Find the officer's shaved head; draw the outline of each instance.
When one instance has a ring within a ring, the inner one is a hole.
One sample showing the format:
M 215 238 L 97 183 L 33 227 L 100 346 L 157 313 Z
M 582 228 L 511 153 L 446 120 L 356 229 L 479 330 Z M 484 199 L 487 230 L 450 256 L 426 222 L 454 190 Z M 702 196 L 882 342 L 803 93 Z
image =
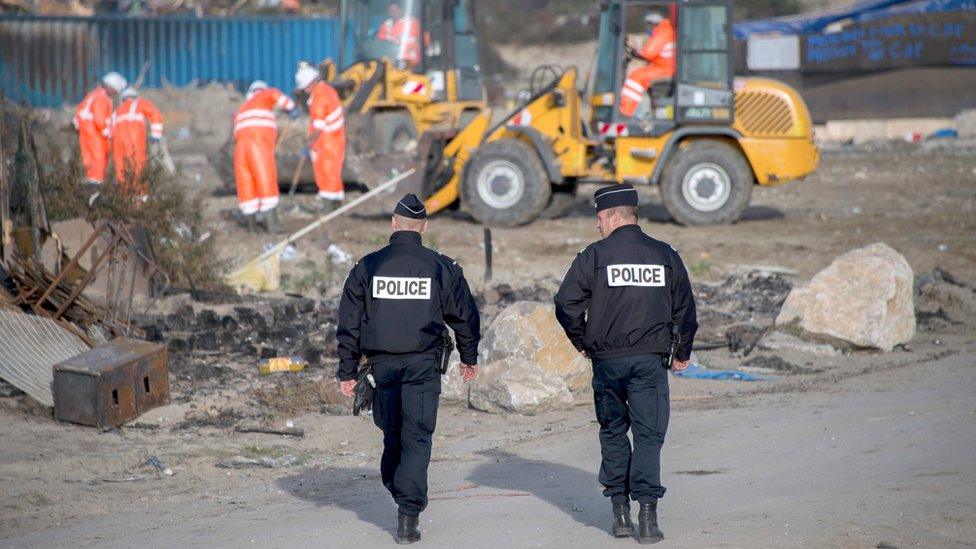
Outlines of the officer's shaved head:
M 605 238 L 611 234 L 618 228 L 622 226 L 636 224 L 637 222 L 637 210 L 636 206 L 624 205 L 605 208 L 597 212 L 597 227 L 601 234 L 601 236 Z
M 398 214 L 394 214 L 391 223 L 393 231 L 399 231 L 404 230 L 425 233 L 427 226 L 427 219 L 415 219 L 406 217 Z
M 618 214 L 625 221 L 633 222 L 637 220 L 637 208 L 633 206 L 619 206 L 608 209 L 608 215 Z

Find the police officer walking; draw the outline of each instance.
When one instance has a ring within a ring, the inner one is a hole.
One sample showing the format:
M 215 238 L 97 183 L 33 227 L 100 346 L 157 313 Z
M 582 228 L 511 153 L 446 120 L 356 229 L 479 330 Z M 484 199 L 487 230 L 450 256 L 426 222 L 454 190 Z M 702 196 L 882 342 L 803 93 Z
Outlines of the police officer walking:
M 654 543 L 664 538 L 657 521 L 657 501 L 666 493 L 660 479 L 660 456 L 669 420 L 669 391 L 666 365 L 674 331 L 678 337 L 672 367 L 676 372 L 687 368 L 697 327 L 695 302 L 686 270 L 675 248 L 645 234 L 637 223 L 637 191 L 629 184 L 605 186 L 594 193 L 601 240 L 582 250 L 573 261 L 555 297 L 556 316 L 575 348 L 593 361 L 593 390 L 602 456 L 599 480 L 612 503 L 614 537 L 633 535 L 629 499 L 640 503 L 638 540 L 641 544 Z M 627 435 L 632 430 L 633 450 Z
M 477 375 L 477 350 L 481 335 L 479 313 L 461 269 L 455 261 L 422 245 L 422 235 L 429 226 L 424 205 L 411 193 L 397 203 L 391 223 L 393 233 L 387 246 L 364 257 L 348 274 L 341 299 L 337 334 L 340 362 L 337 376 L 344 396 L 353 397 L 360 360 L 365 356 L 376 384 L 373 405 L 374 422 L 384 433 L 384 449 L 381 461 L 381 479 L 399 507 L 396 543 L 405 544 L 419 542 L 418 517 L 428 503 L 427 470 L 431 455 L 432 436 L 435 428 L 441 383 L 435 357 L 449 326 L 454 332 L 461 361 L 460 368 L 464 382 L 471 382 Z

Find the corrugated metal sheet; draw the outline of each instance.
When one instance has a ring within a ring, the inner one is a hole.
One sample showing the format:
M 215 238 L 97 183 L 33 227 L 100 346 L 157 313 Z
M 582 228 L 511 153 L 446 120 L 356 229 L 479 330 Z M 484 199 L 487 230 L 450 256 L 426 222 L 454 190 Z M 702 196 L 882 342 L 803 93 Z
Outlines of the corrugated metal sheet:
M 133 82 L 148 61 L 143 87 L 157 87 L 167 84 L 178 86 L 215 81 L 231 82 L 243 88 L 255 78 L 286 90 L 292 89 L 295 64 L 300 58 L 316 62 L 338 54 L 338 22 L 331 18 L 287 18 L 283 17 L 221 18 L 150 17 L 142 18 L 103 16 L 86 18 L 70 17 L 2 16 L 0 20 L 0 84 L 10 99 L 36 106 L 56 106 L 79 101 L 106 71 L 117 70 Z
M 53 379 L 53 365 L 86 351 L 90 348 L 79 338 L 52 320 L 7 309 L 0 309 L 0 377 L 46 406 L 54 406 L 51 384 Z

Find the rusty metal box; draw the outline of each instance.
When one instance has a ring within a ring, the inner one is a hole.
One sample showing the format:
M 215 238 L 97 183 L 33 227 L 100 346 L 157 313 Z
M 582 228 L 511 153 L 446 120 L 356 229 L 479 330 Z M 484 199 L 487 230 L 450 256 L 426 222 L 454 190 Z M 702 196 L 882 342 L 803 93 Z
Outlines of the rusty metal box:
M 165 347 L 148 342 L 125 338 L 120 338 L 54 365 L 53 393 L 55 404 L 55 416 L 58 420 L 103 428 L 118 426 L 136 417 L 149 409 L 169 403 L 169 389 Z

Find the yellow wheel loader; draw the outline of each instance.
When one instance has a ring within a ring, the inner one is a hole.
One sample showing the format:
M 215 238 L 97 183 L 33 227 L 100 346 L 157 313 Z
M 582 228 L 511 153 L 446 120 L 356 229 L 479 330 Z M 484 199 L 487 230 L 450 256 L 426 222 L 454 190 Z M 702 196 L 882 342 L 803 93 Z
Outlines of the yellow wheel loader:
M 629 182 L 658 185 L 664 207 L 678 223 L 689 225 L 733 223 L 747 207 L 754 185 L 772 185 L 803 178 L 816 170 L 820 154 L 814 143 L 810 114 L 802 98 L 788 85 L 769 79 L 732 77 L 730 24 L 731 2 L 719 0 L 647 1 L 603 0 L 602 4 L 597 56 L 587 101 L 580 91 L 576 68 L 559 71 L 549 84 L 532 90 L 529 100 L 492 126 L 490 112 L 484 112 L 429 157 L 424 184 L 430 213 L 459 204 L 483 224 L 515 227 L 538 218 L 560 216 L 572 205 L 577 185 L 583 182 Z M 629 71 L 644 62 L 635 58 L 627 36 L 638 32 L 649 10 L 658 10 L 676 20 L 676 72 L 673 79 L 655 81 L 646 91 L 633 117 L 620 115 L 621 88 Z

